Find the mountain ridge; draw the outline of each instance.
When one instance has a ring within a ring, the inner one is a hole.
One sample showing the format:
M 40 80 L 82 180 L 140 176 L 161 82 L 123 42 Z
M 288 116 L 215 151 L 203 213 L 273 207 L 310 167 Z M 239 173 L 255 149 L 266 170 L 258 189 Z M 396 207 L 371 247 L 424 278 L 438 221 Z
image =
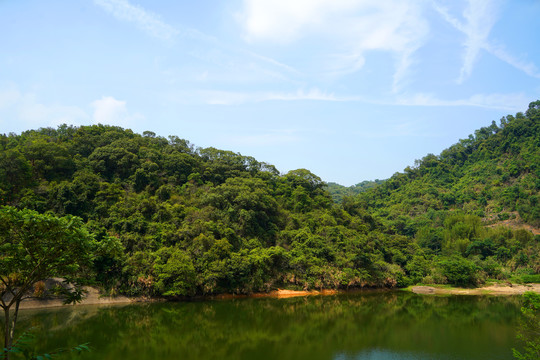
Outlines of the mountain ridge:
M 0 205 L 52 213 L 57 216 L 74 215 L 81 217 L 95 237 L 97 253 L 89 281 L 100 285 L 112 293 L 174 297 L 224 293 L 249 293 L 282 288 L 303 289 L 406 286 L 418 283 L 480 284 L 489 279 L 532 279 L 540 272 L 539 237 L 524 229 L 513 229 L 493 224 L 521 220 L 535 229 L 539 220 L 538 196 L 540 171 L 539 101 L 531 104 L 526 112 L 503 118 L 500 124 L 483 128 L 437 155 L 428 154 L 414 165 L 384 181 L 361 183 L 354 188 L 360 193 L 344 193 L 337 205 L 323 180 L 308 170 L 300 168 L 281 175 L 274 166 L 234 152 L 210 148 L 196 148 L 188 141 L 172 135 L 167 139 L 148 131 L 141 135 L 119 127 L 99 125 L 77 127 L 65 125 L 0 136 Z

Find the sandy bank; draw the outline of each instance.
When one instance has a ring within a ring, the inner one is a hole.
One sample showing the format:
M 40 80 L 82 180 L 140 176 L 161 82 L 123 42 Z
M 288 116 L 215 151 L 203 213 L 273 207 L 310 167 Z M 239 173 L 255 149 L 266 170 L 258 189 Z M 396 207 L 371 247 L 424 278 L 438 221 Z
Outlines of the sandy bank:
M 138 302 L 160 301 L 160 299 L 136 298 L 131 298 L 123 296 L 111 297 L 101 296 L 97 289 L 89 287 L 85 287 L 87 294 L 84 300 L 77 304 L 71 305 L 63 305 L 62 301 L 58 299 L 28 299 L 21 302 L 20 309 L 28 309 L 47 308 L 63 306 L 92 305 L 128 304 Z M 212 296 L 199 297 L 194 299 L 223 299 L 246 298 L 288 298 L 302 296 L 325 295 L 333 295 L 338 293 L 338 290 L 304 291 L 299 291 L 279 289 L 266 293 L 256 293 L 248 295 L 230 294 L 223 294 Z
M 501 284 L 497 284 L 473 289 L 455 288 L 443 288 L 428 286 L 414 286 L 410 288 L 411 292 L 418 294 L 451 295 L 520 295 L 527 291 L 534 291 L 540 294 L 540 284 L 513 285 Z M 226 299 L 249 298 L 276 298 L 280 299 L 305 296 L 326 295 L 332 295 L 348 292 L 343 290 L 320 290 L 302 291 L 279 289 L 265 293 L 256 293 L 248 295 L 228 294 L 223 294 L 200 298 L 201 299 Z M 136 298 L 131 298 L 123 296 L 111 297 L 101 296 L 98 290 L 94 288 L 86 287 L 87 295 L 84 300 L 76 305 L 99 305 L 126 304 L 138 302 L 160 301 L 160 299 Z M 64 306 L 61 300 L 55 299 L 28 299 L 21 302 L 20 309 L 27 309 L 46 308 Z M 370 291 L 377 291 L 377 289 L 367 290 Z
M 413 293 L 422 294 L 439 294 L 462 295 L 484 295 L 488 294 L 495 295 L 520 295 L 527 291 L 532 291 L 540 293 L 540 284 L 528 284 L 522 285 L 514 284 L 510 285 L 506 284 L 496 284 L 482 287 L 469 289 L 461 288 L 442 288 L 427 286 L 414 286 L 410 289 Z
M 285 298 L 296 297 L 300 296 L 323 295 L 334 295 L 339 292 L 336 290 L 324 290 L 318 291 L 314 290 L 310 291 L 301 291 L 289 290 L 279 289 L 266 294 L 259 294 L 258 297 L 266 297 Z
M 333 295 L 339 292 L 338 290 L 328 290 L 324 289 L 320 291 L 315 290 L 307 291 L 301 291 L 291 290 L 280 289 L 272 291 L 265 293 L 254 293 L 249 295 L 237 294 L 222 294 L 209 297 L 215 299 L 223 299 L 246 298 L 287 298 L 303 296 L 324 295 Z
M 84 288 L 87 293 L 84 299 L 79 303 L 74 305 L 99 305 L 118 304 L 122 304 L 145 301 L 149 300 L 142 298 L 130 298 L 123 296 L 109 297 L 101 296 L 97 289 L 90 287 L 86 287 Z M 20 309 L 25 309 L 46 308 L 64 306 L 75 306 L 73 305 L 64 305 L 61 299 L 35 299 L 31 298 L 22 301 L 20 305 Z

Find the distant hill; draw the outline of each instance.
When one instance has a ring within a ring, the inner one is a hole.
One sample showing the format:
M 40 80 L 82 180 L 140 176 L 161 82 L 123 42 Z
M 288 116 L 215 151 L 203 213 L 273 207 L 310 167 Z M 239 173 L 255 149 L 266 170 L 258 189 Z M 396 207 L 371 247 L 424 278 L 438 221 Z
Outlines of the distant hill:
M 163 138 L 149 131 L 139 134 L 119 127 L 99 125 L 75 127 L 65 125 L 0 136 L 0 205 L 51 213 L 58 216 L 69 214 L 81 217 L 95 238 L 95 257 L 87 280 L 115 293 L 174 297 L 224 293 L 247 293 L 285 287 L 296 289 L 371 287 L 401 287 L 421 282 L 460 285 L 476 285 L 488 279 L 538 279 L 540 270 L 540 236 L 534 236 L 540 223 L 539 195 L 540 183 L 540 104 L 537 100 L 526 112 L 503 118 L 498 126 L 495 122 L 437 155 L 430 154 L 389 179 L 364 182 L 348 188 L 326 183 L 305 168 L 282 174 L 272 165 L 260 162 L 252 157 L 213 148 L 198 148 L 176 136 Z M 10 239 L 0 237 L 0 248 Z
M 355 185 L 348 187 L 332 182 L 327 182 L 326 187 L 327 191 L 331 194 L 333 201 L 337 203 L 341 203 L 344 197 L 349 196 L 354 196 L 358 194 L 374 187 L 383 183 L 385 180 L 376 179 L 372 181 L 364 181 Z
M 494 121 L 490 126 L 476 130 L 474 134 L 443 151 L 438 155 L 429 154 L 401 173 L 397 173 L 381 185 L 359 194 L 355 200 L 373 214 L 383 219 L 398 232 L 413 237 L 420 228 L 433 225 L 440 214 L 446 212 L 459 212 L 480 217 L 484 224 L 491 225 L 502 223 L 516 227 L 525 226 L 537 234 L 540 223 L 540 101 L 532 102 L 525 114 L 519 113 L 503 117 L 497 125 Z

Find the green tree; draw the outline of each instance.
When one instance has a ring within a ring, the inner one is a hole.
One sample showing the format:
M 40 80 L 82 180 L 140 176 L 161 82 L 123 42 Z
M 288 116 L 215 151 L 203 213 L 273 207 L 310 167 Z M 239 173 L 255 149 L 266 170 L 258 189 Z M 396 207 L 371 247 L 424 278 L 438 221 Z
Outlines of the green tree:
M 17 150 L 11 149 L 0 153 L 0 204 L 9 203 L 21 189 L 30 184 L 31 180 L 31 166 L 24 156 Z
M 44 138 L 37 138 L 27 142 L 21 149 L 29 162 L 30 162 L 35 179 L 45 179 L 49 181 L 56 180 L 69 176 L 75 171 L 75 165 L 67 149 L 63 146 L 49 141 Z
M 45 214 L 41 214 L 30 210 L 18 210 L 12 207 L 1 207 L 0 212 L 0 306 L 4 312 L 4 348 L 11 349 L 20 304 L 23 299 L 34 296 L 31 289 L 39 281 L 55 277 L 63 277 L 70 285 L 58 290 L 58 295 L 64 297 L 67 303 L 80 300 L 83 294 L 82 290 L 77 284 L 77 276 L 91 261 L 92 236 L 88 232 L 79 218 L 68 216 L 60 218 Z
M 477 269 L 475 265 L 472 261 L 465 259 L 459 256 L 454 256 L 440 261 L 438 264 L 441 270 L 443 276 L 445 276 L 448 282 L 453 285 L 460 286 L 466 286 L 475 285 L 475 273 Z
M 520 327 L 520 330 L 517 338 L 524 342 L 524 354 L 515 349 L 512 349 L 514 357 L 520 360 L 531 360 L 540 358 L 540 294 L 531 291 L 525 293 L 523 296 L 523 306 L 521 310 L 523 316 Z
M 156 254 L 157 258 L 154 266 L 154 270 L 157 275 L 158 280 L 155 286 L 160 293 L 166 296 L 181 296 L 192 295 L 195 293 L 194 282 L 196 275 L 195 269 L 191 259 L 185 251 L 175 248 L 164 248 L 159 249 Z

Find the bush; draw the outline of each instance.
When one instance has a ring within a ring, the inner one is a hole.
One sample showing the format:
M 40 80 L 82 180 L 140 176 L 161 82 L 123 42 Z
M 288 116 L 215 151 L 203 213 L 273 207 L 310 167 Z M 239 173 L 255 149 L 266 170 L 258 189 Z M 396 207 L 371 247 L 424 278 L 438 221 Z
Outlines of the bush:
M 438 266 L 441 273 L 446 278 L 448 283 L 457 286 L 467 286 L 476 285 L 476 279 L 475 275 L 477 270 L 476 265 L 472 261 L 462 258 L 458 256 L 452 256 L 454 257 L 444 259 L 438 262 Z
M 540 283 L 540 274 L 535 274 L 533 275 L 523 275 L 521 278 L 522 282 L 525 283 Z
M 523 344 L 523 352 L 513 349 L 513 354 L 516 359 L 525 360 L 540 359 L 540 337 L 537 336 L 540 331 L 540 294 L 531 291 L 524 293 L 522 300 L 523 307 L 521 307 L 522 317 L 519 328 L 517 337 Z
M 436 284 L 436 282 L 434 278 L 432 276 L 428 275 L 423 278 L 421 282 L 422 284 L 426 284 L 430 285 L 432 284 Z
M 492 257 L 480 262 L 479 265 L 486 274 L 488 276 L 491 278 L 495 278 L 500 279 L 503 277 L 501 265 L 494 260 Z

